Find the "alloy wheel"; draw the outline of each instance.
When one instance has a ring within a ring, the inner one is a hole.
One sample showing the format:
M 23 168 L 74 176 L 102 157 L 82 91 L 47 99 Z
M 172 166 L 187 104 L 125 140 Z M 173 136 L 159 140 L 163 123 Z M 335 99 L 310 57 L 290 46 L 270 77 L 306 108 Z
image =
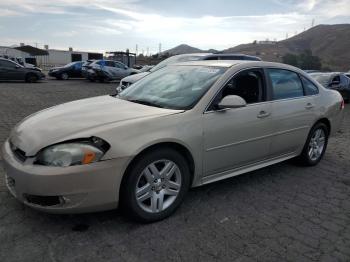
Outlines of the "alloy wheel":
M 181 172 L 179 168 L 173 161 L 167 160 L 158 160 L 148 165 L 142 172 L 139 177 L 137 181 L 135 192 L 135 196 L 137 201 L 138 206 L 148 213 L 158 213 L 163 211 L 173 204 L 177 197 L 180 191 L 182 183 L 181 182 L 182 177 Z
M 319 128 L 315 130 L 310 140 L 308 148 L 308 155 L 310 159 L 310 160 L 315 161 L 319 159 L 322 155 L 325 147 L 326 137 L 325 131 L 321 128 Z

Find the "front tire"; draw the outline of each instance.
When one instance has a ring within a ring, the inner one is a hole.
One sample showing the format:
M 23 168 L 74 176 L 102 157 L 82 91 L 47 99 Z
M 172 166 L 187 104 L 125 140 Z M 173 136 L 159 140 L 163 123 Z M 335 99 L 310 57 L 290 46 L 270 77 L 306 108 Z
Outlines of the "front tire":
M 314 166 L 318 164 L 322 158 L 326 150 L 328 142 L 329 130 L 327 126 L 323 123 L 319 122 L 313 126 L 309 134 L 301 154 L 299 157 L 299 161 L 302 165 L 309 166 Z
M 176 151 L 168 148 L 164 148 L 149 152 L 137 159 L 129 169 L 121 186 L 121 206 L 125 214 L 138 221 L 148 223 L 161 220 L 171 215 L 178 207 L 182 202 L 190 186 L 190 173 L 187 161 Z
M 69 77 L 67 73 L 62 73 L 59 78 L 62 80 L 68 80 Z
M 34 83 L 38 81 L 38 76 L 34 74 L 31 73 L 27 75 L 25 79 L 25 82 L 30 83 Z

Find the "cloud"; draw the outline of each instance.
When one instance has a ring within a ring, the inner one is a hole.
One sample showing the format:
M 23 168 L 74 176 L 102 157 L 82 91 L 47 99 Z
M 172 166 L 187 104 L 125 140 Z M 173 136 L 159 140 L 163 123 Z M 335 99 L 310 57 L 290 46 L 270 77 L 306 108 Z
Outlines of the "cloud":
M 41 0 L 14 0 L 10 1 L 0 0 L 0 16 L 7 18 L 17 15 L 24 17 L 39 14 L 48 14 L 40 24 L 40 30 L 46 28 L 48 33 L 44 41 L 49 41 L 50 37 L 59 38 L 65 39 L 79 43 L 79 39 L 86 39 L 97 34 L 106 36 L 110 36 L 109 40 L 113 39 L 115 45 L 124 45 L 117 48 L 124 49 L 137 43 L 145 45 L 154 45 L 156 50 L 157 43 L 162 42 L 164 47 L 182 43 L 186 43 L 203 48 L 227 48 L 242 43 L 269 38 L 281 40 L 287 33 L 291 34 L 311 25 L 311 20 L 315 18 L 317 23 L 326 23 L 333 18 L 341 18 L 341 21 L 350 22 L 350 16 L 349 12 L 350 0 L 265 0 L 281 7 L 279 12 L 272 10 L 263 15 L 237 15 L 227 16 L 210 13 L 210 8 L 206 13 L 211 15 L 182 16 L 165 14 L 145 7 L 145 2 L 141 0 L 57 0 L 53 1 Z M 118 40 L 122 35 L 123 41 Z M 60 28 L 65 28 L 61 33 Z M 232 8 L 233 4 L 226 8 Z M 175 2 L 171 4 L 182 4 Z M 216 4 L 220 4 L 218 0 Z

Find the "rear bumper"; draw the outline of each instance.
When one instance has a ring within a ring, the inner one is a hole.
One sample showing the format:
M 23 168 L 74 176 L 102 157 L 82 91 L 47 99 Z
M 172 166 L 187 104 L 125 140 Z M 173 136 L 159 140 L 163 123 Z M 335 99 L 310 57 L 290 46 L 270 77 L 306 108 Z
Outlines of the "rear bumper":
M 117 208 L 119 199 L 119 189 L 124 169 L 128 159 L 124 158 L 102 161 L 87 165 L 67 167 L 51 167 L 34 165 L 27 160 L 23 163 L 14 156 L 7 140 L 2 149 L 6 183 L 10 193 L 21 202 L 35 209 L 52 213 L 77 213 L 92 212 Z M 60 203 L 49 203 L 53 199 L 58 200 Z

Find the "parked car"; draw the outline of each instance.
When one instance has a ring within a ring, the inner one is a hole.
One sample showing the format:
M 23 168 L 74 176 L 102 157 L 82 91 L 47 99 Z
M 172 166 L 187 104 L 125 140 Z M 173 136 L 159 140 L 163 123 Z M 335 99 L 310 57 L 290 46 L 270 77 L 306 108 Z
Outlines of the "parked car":
M 63 80 L 67 80 L 70 78 L 82 78 L 82 66 L 83 62 L 81 61 L 74 61 L 76 62 L 72 62 L 64 66 L 60 67 L 55 67 L 49 70 L 48 75 L 57 79 Z
M 91 67 L 90 68 L 91 63 L 92 63 L 96 60 L 89 60 L 85 61 L 82 65 L 82 76 L 87 79 L 88 79 L 88 71 Z
M 116 96 L 101 96 L 62 104 L 31 115 L 15 126 L 2 148 L 2 155 L 6 176 L 6 184 L 10 191 L 18 200 L 35 209 L 55 213 L 75 213 L 96 211 L 114 208 L 119 204 L 126 214 L 145 222 L 153 222 L 164 218 L 173 213 L 183 200 L 189 188 L 206 184 L 248 172 L 296 157 L 305 165 L 312 166 L 318 164 L 325 152 L 329 136 L 337 132 L 342 120 L 344 105 L 342 97 L 338 92 L 325 88 L 301 70 L 290 66 L 276 63 L 236 61 L 194 61 L 167 66 L 150 74 Z
M 0 59 L 0 80 L 23 80 L 27 82 L 35 82 L 41 79 L 45 78 L 45 76 L 41 71 L 39 68 L 28 68 L 21 65 L 9 59 L 1 58 Z
M 334 72 L 330 73 L 313 73 L 309 75 L 312 77 L 325 87 L 328 88 L 339 91 L 342 95 L 346 103 L 349 103 L 350 95 L 350 78 L 345 75 L 344 73 L 339 73 Z
M 100 82 L 116 80 L 119 80 L 127 76 L 139 73 L 139 70 L 132 68 L 130 68 L 124 64 L 118 61 L 110 60 L 96 60 L 90 64 L 90 68 L 88 71 L 88 78 L 91 80 L 99 80 Z
M 125 89 L 140 79 L 152 72 L 154 72 L 168 65 L 180 62 L 192 61 L 203 60 L 241 60 L 258 61 L 262 60 L 258 57 L 241 54 L 223 54 L 217 53 L 219 54 L 203 53 L 191 53 L 193 54 L 188 54 L 176 55 L 168 58 L 159 63 L 154 67 L 140 73 L 136 75 L 128 76 L 122 79 L 121 80 L 116 90 L 117 93 Z
M 23 66 L 23 67 L 35 69 L 41 71 L 42 71 L 41 68 L 38 67 L 32 64 L 28 63 L 26 63 L 24 59 L 21 57 L 14 57 L 6 55 L 0 55 L 0 58 L 3 58 L 11 60 Z

